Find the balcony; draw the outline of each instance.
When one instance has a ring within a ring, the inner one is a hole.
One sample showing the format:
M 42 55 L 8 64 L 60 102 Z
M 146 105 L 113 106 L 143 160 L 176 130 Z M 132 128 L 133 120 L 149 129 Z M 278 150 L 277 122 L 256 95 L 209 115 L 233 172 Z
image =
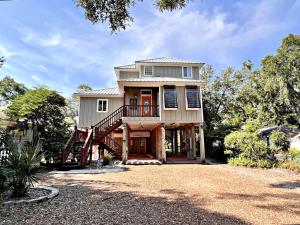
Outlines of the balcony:
M 143 104 L 145 105 L 124 105 L 124 109 L 123 116 L 126 117 L 159 117 L 159 105 L 149 105 Z

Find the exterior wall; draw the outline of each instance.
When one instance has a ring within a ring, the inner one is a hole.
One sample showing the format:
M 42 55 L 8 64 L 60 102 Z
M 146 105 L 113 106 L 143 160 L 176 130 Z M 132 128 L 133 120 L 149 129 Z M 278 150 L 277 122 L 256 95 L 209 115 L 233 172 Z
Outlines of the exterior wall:
M 167 77 L 182 78 L 182 66 L 154 66 L 153 69 L 153 77 Z M 194 79 L 199 80 L 199 67 L 193 67 L 193 77 L 190 79 Z M 141 66 L 141 77 L 144 77 L 144 66 Z M 187 79 L 189 79 L 188 77 Z
M 106 97 L 81 97 L 80 99 L 79 120 L 79 126 L 80 128 L 84 128 L 89 127 L 97 123 L 106 117 L 114 111 L 123 105 L 123 98 L 119 97 L 118 98 Z M 97 112 L 97 99 L 108 99 L 108 112 L 104 113 Z
M 202 108 L 198 110 L 186 110 L 186 106 L 185 87 L 176 87 L 177 94 L 177 98 L 178 106 L 177 110 L 164 110 L 163 93 L 163 88 L 160 89 L 162 90 L 161 97 L 161 120 L 165 122 L 198 122 L 202 121 Z
M 120 79 L 136 78 L 139 78 L 139 74 L 138 72 L 124 71 L 120 71 Z

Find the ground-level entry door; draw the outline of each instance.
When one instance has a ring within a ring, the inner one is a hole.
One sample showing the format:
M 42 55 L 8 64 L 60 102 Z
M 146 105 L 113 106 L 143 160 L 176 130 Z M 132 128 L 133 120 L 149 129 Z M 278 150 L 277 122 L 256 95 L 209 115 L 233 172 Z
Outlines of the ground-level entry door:
M 151 116 L 151 112 L 152 96 L 150 95 L 143 95 L 141 96 L 142 108 L 142 116 Z

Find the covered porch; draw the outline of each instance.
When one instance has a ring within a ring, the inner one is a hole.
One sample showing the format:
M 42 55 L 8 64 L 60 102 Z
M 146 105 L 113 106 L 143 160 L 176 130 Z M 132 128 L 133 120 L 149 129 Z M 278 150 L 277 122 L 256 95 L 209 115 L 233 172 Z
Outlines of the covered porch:
M 122 139 L 122 160 L 125 164 L 127 160 L 136 159 L 147 160 L 156 159 L 164 163 L 172 162 L 175 163 L 190 163 L 192 162 L 197 163 L 204 162 L 205 158 L 204 141 L 202 145 L 201 137 L 203 137 L 203 130 L 201 126 L 193 124 L 181 124 L 171 125 L 158 122 L 156 123 L 150 121 L 146 122 L 132 122 L 124 123 L 122 129 L 117 135 L 120 140 Z

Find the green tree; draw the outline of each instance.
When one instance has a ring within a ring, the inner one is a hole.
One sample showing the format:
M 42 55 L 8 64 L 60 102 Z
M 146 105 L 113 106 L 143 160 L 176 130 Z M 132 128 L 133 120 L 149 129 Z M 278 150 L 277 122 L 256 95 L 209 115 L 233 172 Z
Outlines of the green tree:
M 1 57 L 0 58 L 0 69 L 4 64 L 5 60 L 3 56 Z
M 286 151 L 288 150 L 290 146 L 290 142 L 288 140 L 288 136 L 283 132 L 279 130 L 274 130 L 271 134 L 269 138 L 270 141 L 274 151 L 277 152 L 281 150 Z
M 262 66 L 260 76 L 258 83 L 257 92 L 259 96 L 259 108 L 260 112 L 259 116 L 261 121 L 266 121 L 272 125 L 290 125 L 300 127 L 300 36 L 296 36 L 291 34 L 283 40 L 275 55 L 267 56 L 262 60 Z
M 17 96 L 22 95 L 27 91 L 27 88 L 22 84 L 17 82 L 12 78 L 10 76 L 6 76 L 1 80 L 0 81 L 0 97 L 5 101 L 9 101 L 9 102 L 15 99 Z
M 207 85 L 203 92 L 203 98 L 205 125 L 205 134 L 206 149 L 208 150 L 208 154 L 212 153 L 222 157 L 224 148 L 223 144 L 225 136 L 231 132 L 240 128 L 245 124 L 248 118 L 255 117 L 256 96 L 253 90 L 255 86 L 254 82 L 258 72 L 253 71 L 251 62 L 248 61 L 244 63 L 242 70 L 236 70 L 230 67 L 218 74 L 214 74 L 212 67 L 210 66 L 203 67 L 201 71 L 201 79 L 206 80 L 207 81 Z M 218 143 L 219 148 L 213 148 L 214 143 Z
M 65 142 L 65 138 L 67 133 L 67 126 L 63 112 L 64 107 L 66 106 L 65 99 L 55 91 L 42 87 L 37 88 L 28 90 L 25 94 L 16 98 L 11 104 L 8 108 L 8 116 L 12 119 L 17 119 L 15 120 L 24 119 L 33 123 L 33 127 L 36 127 L 41 139 L 43 143 L 43 147 L 45 151 L 46 160 L 49 161 L 51 157 L 54 161 L 58 160 L 59 156 L 59 152 L 61 148 Z
M 101 22 L 102 23 L 107 22 L 112 32 L 115 32 L 122 29 L 126 29 L 126 28 L 133 19 L 129 12 L 129 9 L 134 6 L 137 2 L 141 2 L 143 0 L 74 0 L 77 6 L 82 7 L 85 11 L 85 17 L 93 23 Z M 186 6 L 189 0 L 155 0 L 155 4 L 157 8 L 161 11 L 180 9 Z
M 66 106 L 64 112 L 65 115 L 67 119 L 67 123 L 70 125 L 76 125 L 76 118 L 77 118 L 79 114 L 78 109 L 79 111 L 79 97 L 75 94 L 78 93 L 79 92 L 92 90 L 92 88 L 87 84 L 81 84 L 77 87 L 76 92 L 74 95 L 73 93 L 72 96 L 66 100 Z

